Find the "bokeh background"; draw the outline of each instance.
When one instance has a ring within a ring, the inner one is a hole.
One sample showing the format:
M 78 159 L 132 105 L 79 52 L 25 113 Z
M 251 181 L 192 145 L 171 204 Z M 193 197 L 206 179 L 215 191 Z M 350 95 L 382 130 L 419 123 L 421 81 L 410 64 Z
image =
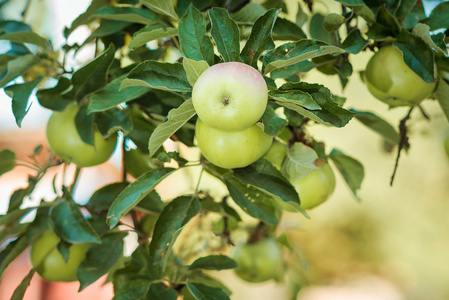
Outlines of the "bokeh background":
M 346 127 L 339 129 L 316 125 L 310 127 L 310 133 L 317 139 L 325 142 L 327 151 L 337 148 L 359 160 L 365 166 L 365 178 L 359 194 L 361 201 L 355 199 L 337 173 L 337 189 L 327 202 L 309 212 L 311 219 L 306 219 L 301 214 L 285 213 L 279 231 L 286 233 L 297 250 L 297 255 L 287 256 L 287 260 L 298 272 L 303 284 L 297 299 L 304 300 L 449 300 L 449 160 L 444 153 L 443 140 L 449 133 L 448 123 L 436 101 L 427 100 L 421 105 L 431 119 L 426 120 L 416 108 L 408 125 L 411 148 L 407 153 L 402 153 L 394 184 L 390 187 L 390 179 L 395 161 L 396 150 L 386 152 L 383 139 L 356 120 L 351 121 Z M 0 148 L 11 148 L 24 158 L 39 144 L 45 144 L 45 124 L 51 112 L 40 107 L 35 98 L 20 130 L 16 125 L 12 114 L 10 98 L 0 91 Z M 344 91 L 336 76 L 325 76 L 312 71 L 302 80 L 324 84 L 334 93 L 347 98 L 346 107 L 375 112 L 395 126 L 409 112 L 407 108 L 390 109 L 370 95 L 357 73 L 363 70 L 372 53 L 366 52 L 350 58 L 355 72 Z M 62 30 L 64 26 L 69 26 L 74 18 L 86 9 L 90 0 L 32 0 L 25 17 L 35 31 L 53 40 L 55 47 L 63 43 Z M 233 276 L 232 272 L 220 272 L 220 276 L 233 291 L 232 299 L 288 299 L 287 282 L 269 282 L 265 284 L 247 284 Z M 100 166 L 84 170 L 75 197 L 78 202 L 86 201 L 96 188 L 120 178 L 120 153 L 116 152 L 110 161 Z M 98 284 L 88 290 L 90 294 L 76 295 L 77 284 L 59 284 L 53 294 L 44 293 L 48 286 L 36 277 L 27 296 L 31 299 L 61 299 L 62 292 L 65 299 L 111 299 L 111 287 Z M 29 170 L 19 166 L 13 171 L 0 177 L 0 213 L 6 212 L 9 197 L 13 190 L 25 185 Z M 12 290 L 26 273 L 29 263 L 25 255 L 12 266 L 2 280 L 0 291 L 0 299 L 9 299 Z M 189 171 L 170 178 L 170 182 L 158 189 L 166 200 L 191 187 L 191 181 L 199 174 Z M 52 199 L 51 179 L 59 171 L 55 169 L 39 186 L 28 205 L 32 205 L 41 198 Z M 9 19 L 20 19 L 26 0 L 13 0 L 4 9 Z M 315 7 L 324 13 L 339 12 L 339 4 L 334 1 L 315 1 Z M 81 65 L 86 58 L 92 57 L 93 49 L 87 47 L 71 63 Z M 205 177 L 200 187 L 222 193 L 221 187 Z M 72 41 L 82 41 L 88 33 L 88 28 L 80 28 L 71 37 Z M 289 19 L 294 20 L 298 4 L 297 0 L 289 0 Z M 436 2 L 425 2 L 428 7 L 436 6 Z M 0 53 L 7 46 L 0 41 Z

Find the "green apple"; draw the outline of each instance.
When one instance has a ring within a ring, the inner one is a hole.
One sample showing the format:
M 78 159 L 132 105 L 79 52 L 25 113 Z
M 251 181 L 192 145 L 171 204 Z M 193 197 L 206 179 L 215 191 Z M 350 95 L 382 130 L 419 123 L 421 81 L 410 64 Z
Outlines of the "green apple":
M 268 99 L 268 91 L 266 83 L 262 75 L 254 68 L 246 64 L 235 62 L 228 62 L 214 65 L 207 69 L 200 75 L 193 88 L 192 93 L 192 99 L 194 107 L 200 119 L 206 124 L 211 127 L 225 131 L 236 131 L 245 129 L 255 124 L 262 116 L 266 108 Z
M 60 252 L 58 251 L 57 246 L 60 241 L 60 239 L 51 229 L 37 238 L 31 245 L 30 256 L 32 265 L 41 277 L 49 281 L 58 281 L 69 282 L 77 280 L 76 273 L 79 266 L 84 259 L 90 247 L 90 243 L 85 243 L 73 244 L 69 249 L 69 256 L 67 262 L 64 259 Z
M 403 59 L 402 53 L 399 49 L 392 45 L 388 45 L 381 48 L 370 60 L 367 65 L 365 74 L 367 86 L 372 95 L 392 107 L 401 106 L 411 106 L 419 104 L 423 100 L 434 90 L 436 83 L 429 83 L 420 78 L 414 71 L 407 66 Z
M 280 170 L 287 153 L 287 146 L 284 144 L 274 141 L 276 142 L 273 142 L 270 148 L 266 154 L 265 154 L 264 158 L 271 162 L 278 170 Z
M 80 137 L 75 124 L 75 119 L 80 107 L 73 102 L 66 107 L 62 112 L 57 111 L 53 112 L 47 124 L 47 139 L 50 147 L 55 154 L 65 161 L 73 163 L 81 167 L 89 167 L 103 163 L 108 160 L 115 148 L 117 139 L 116 134 L 107 139 L 105 139 L 96 127 L 94 131 L 94 145 L 87 144 Z
M 335 188 L 335 177 L 332 169 L 329 164 L 324 162 L 318 159 L 315 163 L 319 168 L 311 172 L 298 180 L 292 182 L 292 184 L 295 188 L 299 195 L 302 209 L 309 209 L 313 208 L 326 201 L 333 192 Z
M 272 138 L 264 134 L 262 130 L 256 125 L 250 127 L 240 131 L 223 131 L 209 126 L 204 123 L 198 118 L 196 125 L 195 132 L 196 139 L 201 152 L 210 162 L 220 167 L 229 169 L 246 167 L 260 158 L 268 151 L 272 143 Z
M 444 149 L 447 156 L 449 159 L 449 136 L 448 134 L 444 140 Z
M 277 242 L 274 238 L 268 237 L 253 243 L 242 244 L 235 247 L 233 252 L 232 257 L 236 262 L 238 267 L 234 269 L 235 273 L 243 280 L 254 283 L 258 283 L 274 279 L 282 268 L 283 262 L 282 250 Z

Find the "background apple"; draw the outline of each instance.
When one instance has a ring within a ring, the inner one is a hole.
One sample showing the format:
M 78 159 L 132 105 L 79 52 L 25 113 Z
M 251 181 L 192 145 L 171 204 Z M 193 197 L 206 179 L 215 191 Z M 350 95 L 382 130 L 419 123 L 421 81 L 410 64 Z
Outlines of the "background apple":
M 274 141 L 271 146 L 267 153 L 264 156 L 264 158 L 271 162 L 278 170 L 280 170 L 287 153 L 287 147 L 286 145 L 276 141 Z
M 282 251 L 276 240 L 270 237 L 269 238 L 265 238 L 256 242 L 239 245 L 234 248 L 233 254 L 233 258 L 237 263 L 238 267 L 234 270 L 237 275 L 244 280 L 249 282 L 258 283 L 266 281 L 275 278 L 277 274 L 282 267 L 283 263 Z
M 313 208 L 326 201 L 333 192 L 335 188 L 335 177 L 332 169 L 329 164 L 324 162 L 318 159 L 315 164 L 316 164 L 318 168 L 300 179 L 292 182 L 299 195 L 301 203 L 301 207 L 304 209 L 309 209 Z
M 404 62 L 402 53 L 399 49 L 392 45 L 382 47 L 370 60 L 365 73 L 367 86 L 372 95 L 392 107 L 401 106 L 412 106 L 417 104 L 427 97 L 434 90 L 436 83 L 430 83 L 426 82 L 422 79 L 412 70 Z
M 237 62 L 229 62 L 214 65 L 203 72 L 198 79 L 195 84 L 192 91 L 192 102 L 199 117 L 206 125 L 222 130 L 231 131 L 242 130 L 251 126 L 257 122 L 261 117 L 266 109 L 268 98 L 268 93 L 267 86 L 263 77 L 258 71 L 249 65 Z
M 37 238 L 31 246 L 30 256 L 32 265 L 36 270 L 40 276 L 49 281 L 61 281 L 68 282 L 77 281 L 76 272 L 90 247 L 90 243 L 73 244 L 69 249 L 69 257 L 67 263 L 57 248 L 60 239 L 51 229 Z
M 202 153 L 209 161 L 218 166 L 224 168 L 237 168 L 246 167 L 260 158 L 268 151 L 272 143 L 272 138 L 264 134 L 262 130 L 256 125 L 250 127 L 240 131 L 223 131 L 210 127 L 204 123 L 198 118 L 196 125 L 195 135 L 200 149 Z
M 57 111 L 53 112 L 47 124 L 47 137 L 49 145 L 53 152 L 65 161 L 74 163 L 80 167 L 87 167 L 100 164 L 108 160 L 114 150 L 116 145 L 117 135 L 115 134 L 106 140 L 96 127 L 94 131 L 94 146 L 84 142 L 79 135 L 75 123 L 75 118 L 80 108 L 76 103 L 71 103 L 61 112 Z

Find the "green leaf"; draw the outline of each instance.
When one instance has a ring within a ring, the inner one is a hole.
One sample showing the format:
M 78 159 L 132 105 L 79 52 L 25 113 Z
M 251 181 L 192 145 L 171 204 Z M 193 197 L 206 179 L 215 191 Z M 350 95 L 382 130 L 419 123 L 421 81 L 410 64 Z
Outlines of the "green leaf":
M 298 63 L 281 68 L 279 68 L 275 70 L 270 73 L 270 77 L 271 79 L 275 79 L 282 78 L 282 79 L 291 77 L 292 76 L 297 76 L 301 73 L 305 73 L 311 70 L 315 67 L 314 63 L 308 60 L 306 60 Z
M 0 278 L 3 274 L 3 273 L 8 266 L 29 246 L 28 242 L 25 236 L 23 236 L 14 241 L 9 243 L 6 247 L 1 250 L 0 255 Z
M 47 39 L 44 38 L 37 34 L 33 32 L 27 31 L 19 31 L 21 32 L 8 33 L 0 35 L 0 40 L 7 40 L 14 43 L 26 43 L 35 45 L 43 48 L 47 48 L 48 43 Z
M 309 118 L 316 122 L 330 126 L 343 127 L 351 120 L 355 113 L 349 111 L 341 107 L 333 98 L 333 96 L 329 89 L 319 84 L 311 84 L 304 82 L 298 83 L 287 83 L 280 87 L 280 90 L 297 92 L 301 91 L 309 94 L 313 99 L 321 108 L 321 110 L 308 110 L 299 105 L 283 102 L 278 102 L 278 104 L 282 105 L 299 113 L 304 116 Z
M 370 42 L 363 37 L 358 29 L 353 29 L 347 36 L 343 42 L 341 46 L 344 50 L 352 54 L 357 54 L 364 49 L 369 43 Z
M 116 182 L 108 185 L 104 186 L 96 191 L 91 197 L 89 201 L 86 205 L 90 211 L 95 212 L 100 212 L 107 211 L 118 196 L 129 184 L 128 182 Z M 164 206 L 164 204 L 161 199 L 158 193 L 154 190 L 151 192 L 138 203 L 136 208 L 143 210 L 147 212 L 151 211 L 154 212 L 160 212 Z
M 263 7 L 263 6 L 257 3 L 251 3 L 248 3 L 239 10 L 235 12 L 231 13 L 231 18 L 239 24 L 251 25 L 259 18 L 264 15 L 267 11 L 267 9 Z
M 153 156 L 163 143 L 196 114 L 196 112 L 193 106 L 192 100 L 188 98 L 182 105 L 177 108 L 173 109 L 168 113 L 167 120 L 156 127 L 151 136 L 149 140 L 149 152 L 150 156 Z
M 148 292 L 146 295 L 145 299 L 147 300 L 156 299 L 173 300 L 177 300 L 178 296 L 178 292 L 172 288 L 170 288 L 166 285 L 163 283 L 152 283 Z
M 314 13 L 310 20 L 309 29 L 310 37 L 316 40 L 318 40 L 326 43 L 331 44 L 331 36 L 327 30 L 325 30 L 323 25 L 324 23 L 325 17 L 323 14 L 319 13 Z
M 108 71 L 114 59 L 115 51 L 115 47 L 111 44 L 108 49 L 107 49 L 93 60 L 78 70 L 74 73 L 71 81 L 73 86 L 72 91 L 75 99 L 81 100 L 88 95 L 104 87 L 108 82 Z
M 278 116 L 276 114 L 273 108 L 269 105 L 268 105 L 262 117 L 263 130 L 266 135 L 273 137 L 275 137 L 279 135 L 288 123 L 285 119 Z
M 272 38 L 272 31 L 278 15 L 280 11 L 278 10 L 272 9 L 267 12 L 261 17 L 257 19 L 252 28 L 251 33 L 240 55 L 244 63 L 248 64 L 256 68 L 259 58 L 264 51 L 273 49 L 275 45 Z
M 269 97 L 274 100 L 278 104 L 287 106 L 287 107 L 292 105 L 296 106 L 298 105 L 311 110 L 321 110 L 321 107 L 314 101 L 312 96 L 309 93 L 298 90 L 269 90 Z
M 406 64 L 418 75 L 425 81 L 431 83 L 435 82 L 434 73 L 434 64 L 435 64 L 433 51 L 429 47 L 423 40 L 406 31 L 402 31 L 394 44 L 403 53 L 403 57 Z
M 429 26 L 431 31 L 433 31 L 441 28 L 448 29 L 449 27 L 449 18 L 447 17 L 449 14 L 449 2 L 442 2 L 436 6 L 432 11 L 428 19 L 427 23 Z
M 372 10 L 367 6 L 363 0 L 335 0 L 339 2 L 340 2 L 344 5 L 352 9 L 354 13 L 358 15 L 368 22 L 370 24 L 375 23 L 375 16 Z
M 35 269 L 31 269 L 27 275 L 24 278 L 19 285 L 14 291 L 13 296 L 12 294 L 11 300 L 21 300 L 24 298 L 25 294 L 25 293 L 31 282 L 31 280 L 35 273 Z
M 116 78 L 110 82 L 103 88 L 93 94 L 89 99 L 88 109 L 88 113 L 103 111 L 113 108 L 120 104 L 125 103 L 129 101 L 139 97 L 145 94 L 151 90 L 149 87 L 138 86 L 134 86 L 123 89 L 120 89 L 123 80 L 126 79 L 129 73 L 126 73 Z
M 95 13 L 94 16 L 99 18 L 113 20 L 131 22 L 131 23 L 150 24 L 155 23 L 160 21 L 155 14 L 148 10 L 135 7 L 106 6 L 99 8 Z
M 243 183 L 240 179 L 230 174 L 225 174 L 225 183 L 232 199 L 239 207 L 249 215 L 255 218 L 271 224 L 278 224 L 280 215 L 278 215 L 273 201 L 272 196 L 253 186 L 252 185 Z
M 151 284 L 150 280 L 146 279 L 134 279 L 136 280 L 131 280 L 126 283 L 126 285 L 121 288 L 117 289 L 115 288 L 114 292 L 114 296 L 111 300 L 126 300 L 143 299 L 148 292 Z
M 286 43 L 270 51 L 264 56 L 263 63 L 263 74 L 267 74 L 276 69 L 295 64 L 302 61 L 308 60 L 312 58 L 328 54 L 336 54 L 346 52 L 342 49 L 335 46 L 330 46 L 323 42 L 316 40 L 304 39 L 296 42 Z
M 375 114 L 371 112 L 359 111 L 351 109 L 351 111 L 356 113 L 355 118 L 368 127 L 382 136 L 386 139 L 393 144 L 398 145 L 400 138 L 399 134 L 393 126 Z
M 128 185 L 117 197 L 112 204 L 108 212 L 108 225 L 112 228 L 116 226 L 121 218 L 127 214 L 132 209 L 146 196 L 155 188 L 158 183 L 159 183 L 174 171 L 176 169 L 168 168 L 161 168 L 152 170 L 144 174 L 135 181 Z
M 315 150 L 299 142 L 288 149 L 286 157 L 282 166 L 282 173 L 288 178 L 292 181 L 296 181 L 305 176 L 311 172 L 317 169 L 314 163 L 318 156 Z
M 29 213 L 32 208 L 26 208 L 22 209 L 17 209 L 9 211 L 8 212 L 8 213 L 4 215 L 0 215 L 0 226 L 3 225 L 8 225 L 12 223 L 18 223 L 22 217 L 28 213 Z
M 127 235 L 126 232 L 118 232 L 107 234 L 101 238 L 101 244 L 95 244 L 90 247 L 85 258 L 77 270 L 77 277 L 80 282 L 80 286 L 79 291 L 81 291 L 91 284 L 98 280 L 102 276 L 108 272 L 123 255 L 124 241 L 125 236 Z
M 295 189 L 287 179 L 268 161 L 264 159 L 260 159 L 246 168 L 235 169 L 233 175 L 238 178 L 242 183 L 251 185 L 279 198 L 285 202 L 293 202 L 299 204 L 298 195 Z
M 129 182 L 116 182 L 109 184 L 102 187 L 97 190 L 93 194 L 90 198 L 86 205 L 89 210 L 93 212 L 99 213 L 103 211 L 107 211 L 111 205 L 120 193 L 128 186 Z
M 75 125 L 78 133 L 81 139 L 86 143 L 90 145 L 94 146 L 94 115 L 92 114 L 87 114 L 87 105 L 86 107 L 85 105 L 80 108 L 75 117 Z
M 184 57 L 182 62 L 184 70 L 185 70 L 189 84 L 193 87 L 195 83 L 199 77 L 206 69 L 210 67 L 208 63 L 204 60 L 198 61 L 193 60 L 186 57 Z
M 75 100 L 68 95 L 67 95 L 71 85 L 69 78 L 61 77 L 58 82 L 56 86 L 52 88 L 39 90 L 36 95 L 41 106 L 53 110 L 58 111 L 62 111 L 70 103 Z
M 204 60 L 211 66 L 214 62 L 214 48 L 209 36 L 206 33 L 206 28 L 207 24 L 204 15 L 197 9 L 193 5 L 189 5 L 186 14 L 181 19 L 178 26 L 179 38 L 181 49 L 185 57 L 198 61 Z
M 401 24 L 405 22 L 405 21 L 416 4 L 417 1 L 415 0 L 401 0 L 399 6 L 395 13 L 396 17 Z
M 437 45 L 434 40 L 435 35 L 431 35 L 430 32 L 430 27 L 427 25 L 422 23 L 418 23 L 413 29 L 413 34 L 417 37 L 422 39 L 426 44 L 437 52 L 441 53 L 442 54 L 448 55 L 447 47 L 446 46 L 443 41 L 441 46 Z
M 123 80 L 121 87 L 123 89 L 132 86 L 141 86 L 164 90 L 179 92 L 190 92 L 192 88 L 187 80 L 187 76 L 181 63 L 164 63 L 150 60 L 142 63 L 135 67 L 129 74 L 127 79 Z
M 164 272 L 166 266 L 167 260 L 170 255 L 171 250 L 175 241 L 182 229 L 190 220 L 192 218 L 200 212 L 200 204 L 197 198 L 193 196 L 182 196 L 173 200 L 168 204 L 164 208 L 157 219 L 153 233 L 153 236 L 149 246 L 150 256 L 153 260 L 155 265 L 157 265 L 161 274 Z
M 77 17 L 72 23 L 70 28 L 66 28 L 64 31 L 64 36 L 67 38 L 75 29 L 84 24 L 88 23 L 91 19 L 92 15 L 101 7 L 109 4 L 109 0 L 92 0 L 90 5 L 86 11 L 82 14 Z
M 15 165 L 16 156 L 14 151 L 7 149 L 3 149 L 1 150 L 0 151 L 0 176 L 14 169 Z
M 213 8 L 209 10 L 209 14 L 211 21 L 211 35 L 215 42 L 218 51 L 222 57 L 225 62 L 240 61 L 240 32 L 238 26 L 235 21 L 230 18 L 228 13 L 225 9 L 221 8 Z
M 237 267 L 237 263 L 234 260 L 227 256 L 223 255 L 208 255 L 210 256 L 201 257 L 197 259 L 189 266 L 189 270 L 199 269 L 210 270 L 215 270 L 232 269 Z
M 282 18 L 278 17 L 280 18 L 277 18 L 276 22 L 273 28 L 273 39 L 278 40 L 283 40 L 296 41 L 298 40 L 307 38 L 306 34 L 303 31 L 298 25 L 286 19 Z
M 35 65 L 40 62 L 40 58 L 32 54 L 26 54 L 10 60 L 8 61 L 5 69 L 0 74 L 0 87 L 2 87 L 19 76 L 21 75 Z
M 67 199 L 61 202 L 51 210 L 50 215 L 52 221 L 54 225 L 55 232 L 66 241 L 73 244 L 86 242 L 97 243 L 101 242 L 100 238 L 93 228 L 85 218 L 79 208 L 72 199 Z M 65 194 L 66 198 L 70 197 L 67 192 Z
M 446 81 L 441 79 L 439 82 L 434 94 L 438 101 L 445 115 L 447 120 L 449 121 L 449 85 Z
M 371 26 L 366 34 L 370 39 L 379 40 L 383 40 L 387 39 L 391 37 L 396 37 L 400 33 L 401 29 L 400 25 L 395 17 L 383 6 L 381 6 L 378 11 L 376 17 L 376 22 Z
M 32 81 L 20 84 L 11 85 L 5 88 L 5 91 L 8 96 L 12 98 L 12 109 L 15 117 L 16 123 L 20 128 L 23 120 L 28 111 L 30 106 L 28 104 L 29 99 L 35 87 L 39 84 L 43 77 L 39 77 Z
M 188 280 L 187 285 L 187 286 L 189 290 L 196 299 L 201 300 L 228 300 L 230 299 L 228 295 L 220 288 L 215 287 L 211 287 L 200 283 L 193 283 L 189 281 Z
M 179 18 L 175 11 L 174 6 L 172 1 L 162 0 L 140 0 L 143 4 L 155 12 L 161 14 L 166 15 L 175 19 L 178 20 Z
M 178 34 L 178 30 L 176 28 L 158 24 L 154 24 L 146 27 L 138 31 L 133 35 L 132 39 L 129 44 L 129 49 L 133 50 L 150 42 L 154 40 L 159 39 L 167 38 L 175 36 Z
M 341 174 L 346 183 L 353 193 L 357 200 L 361 200 L 360 199 L 357 194 L 357 190 L 360 189 L 364 176 L 364 168 L 362 164 L 355 159 L 346 155 L 339 150 L 333 149 L 330 154 L 329 157 L 334 163 Z

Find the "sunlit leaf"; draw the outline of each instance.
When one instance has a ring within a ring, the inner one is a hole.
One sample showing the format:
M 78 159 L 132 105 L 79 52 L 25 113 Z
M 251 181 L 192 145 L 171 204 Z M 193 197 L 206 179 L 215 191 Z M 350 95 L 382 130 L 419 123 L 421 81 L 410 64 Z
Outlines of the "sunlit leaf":
M 193 104 L 191 99 L 187 99 L 182 105 L 177 108 L 171 110 L 167 116 L 167 120 L 156 127 L 151 136 L 149 140 L 149 150 L 150 156 L 153 156 L 163 143 L 171 136 L 190 119 L 196 114 Z

